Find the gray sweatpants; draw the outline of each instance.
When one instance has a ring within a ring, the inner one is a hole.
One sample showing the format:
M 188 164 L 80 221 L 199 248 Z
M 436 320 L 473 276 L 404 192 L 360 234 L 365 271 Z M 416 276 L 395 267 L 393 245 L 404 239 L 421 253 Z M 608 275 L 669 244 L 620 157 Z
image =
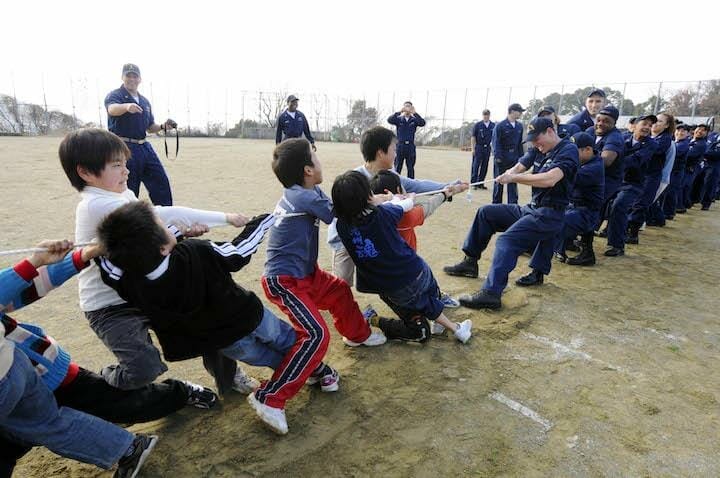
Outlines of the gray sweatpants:
M 142 314 L 140 310 L 127 304 L 122 304 L 84 313 L 90 326 L 96 334 L 120 362 L 116 365 L 107 365 L 100 373 L 107 383 L 115 387 L 125 390 L 131 390 L 150 384 L 159 376 L 168 370 L 162 360 L 158 349 L 153 345 L 149 332 L 149 320 Z

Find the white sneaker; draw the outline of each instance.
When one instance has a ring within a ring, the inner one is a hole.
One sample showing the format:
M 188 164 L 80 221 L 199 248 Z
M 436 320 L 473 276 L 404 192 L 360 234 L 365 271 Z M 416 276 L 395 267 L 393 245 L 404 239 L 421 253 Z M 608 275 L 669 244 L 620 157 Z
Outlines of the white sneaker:
M 387 340 L 386 336 L 384 335 L 382 331 L 371 328 L 371 334 L 365 341 L 361 342 L 355 342 L 350 340 L 345 337 L 342 338 L 343 342 L 348 346 L 353 347 L 357 347 L 363 345 L 370 347 L 384 344 Z
M 441 291 L 440 295 L 440 299 L 443 304 L 445 308 L 459 308 L 460 304 L 458 300 L 446 293 Z
M 288 427 L 284 409 L 271 407 L 261 403 L 256 398 L 254 393 L 250 393 L 247 397 L 247 401 L 262 421 L 277 434 L 284 435 L 288 433 Z
M 431 327 L 431 334 L 434 335 L 439 335 L 443 334 L 446 328 L 442 325 L 440 324 L 436 321 L 430 321 Z
M 232 388 L 233 390 L 246 395 L 250 394 L 260 386 L 259 381 L 252 377 L 247 375 L 242 368 L 238 367 L 233 382 Z
M 458 324 L 457 323 L 458 327 L 454 334 L 457 340 L 464 344 L 471 338 L 472 334 L 472 323 L 470 319 L 468 319 Z
M 339 373 L 334 369 L 330 368 L 331 372 L 323 376 L 311 376 L 307 379 L 306 384 L 309 385 L 318 385 L 319 383 L 322 392 L 334 392 L 338 391 L 339 387 Z

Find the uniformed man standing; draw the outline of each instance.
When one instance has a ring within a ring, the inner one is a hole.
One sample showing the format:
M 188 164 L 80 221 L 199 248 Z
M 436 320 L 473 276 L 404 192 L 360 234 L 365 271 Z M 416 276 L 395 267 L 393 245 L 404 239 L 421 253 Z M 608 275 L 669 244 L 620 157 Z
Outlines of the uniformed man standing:
M 696 127 L 693 133 L 693 138 L 690 142 L 688 152 L 686 158 L 686 166 L 685 175 L 683 183 L 683 204 L 679 205 L 678 213 L 685 213 L 687 208 L 691 208 L 694 202 L 693 193 L 693 186 L 697 177 L 701 170 L 700 165 L 707 148 L 707 144 L 706 137 L 709 129 L 707 125 L 701 124 Z
M 473 152 L 471 168 L 471 183 L 486 181 L 485 180 L 487 173 L 489 160 L 491 152 L 492 135 L 496 124 L 490 120 L 490 111 L 486 109 L 482 113 L 483 119 L 474 125 L 471 138 L 471 148 Z M 474 185 L 472 189 L 487 189 L 486 185 Z
M 414 106 L 410 101 L 406 101 L 403 105 L 401 111 L 394 113 L 388 117 L 388 123 L 396 126 L 397 132 L 397 145 L 395 163 L 395 169 L 400 175 L 405 161 L 407 164 L 407 178 L 415 178 L 414 169 L 416 158 L 416 149 L 414 141 L 417 128 L 425 126 L 426 122 L 415 110 Z
M 516 165 L 523 152 L 523 126 L 519 119 L 524 110 L 520 104 L 514 103 L 508 107 L 508 113 L 507 118 L 497 124 L 493 130 L 492 139 L 492 149 L 494 157 L 494 177 L 497 178 Z M 517 184 L 510 181 L 507 185 L 507 195 L 509 204 L 517 204 L 518 200 Z M 493 191 L 493 204 L 498 204 L 502 203 L 503 191 L 503 184 L 495 181 Z
M 673 220 L 678 208 L 683 208 L 682 189 L 690 141 L 689 133 L 690 129 L 688 125 L 684 124 L 680 124 L 676 127 L 675 134 L 675 142 L 676 152 L 669 184 L 666 191 L 663 206 L 665 218 L 669 220 Z
M 493 204 L 484 206 L 479 209 L 463 245 L 465 257 L 460 263 L 443 268 L 447 274 L 455 276 L 478 277 L 478 260 L 495 232 L 505 232 L 497 238 L 491 267 L 481 291 L 460 298 L 460 302 L 464 307 L 497 309 L 501 307 L 501 295 L 507 283 L 509 273 L 515 268 L 518 258 L 523 252 L 535 248 L 529 265 L 533 271 L 517 280 L 516 284 L 522 286 L 542 285 L 544 276 L 550 272 L 555 239 L 562 227 L 565 213 L 579 164 L 577 147 L 567 139 L 560 139 L 550 118 L 534 118 L 528 127 L 528 139 L 544 156 L 533 164 L 520 162 L 495 179 L 502 184 L 518 183 L 532 186 L 532 202 L 522 208 L 516 204 Z M 522 175 L 529 167 L 533 167 L 533 174 Z
M 141 181 L 145 186 L 154 205 L 172 206 L 172 195 L 169 181 L 165 170 L 150 143 L 146 141 L 146 134 L 177 127 L 177 123 L 170 119 L 160 125 L 155 123 L 150 102 L 137 91 L 141 80 L 140 68 L 134 64 L 124 64 L 122 71 L 122 86 L 107 95 L 104 102 L 108 115 L 108 129 L 125 142 L 131 151 L 131 157 L 127 163 L 129 174 L 126 186 L 138 196 Z
M 290 95 L 287 99 L 287 109 L 281 113 L 277 120 L 276 139 L 276 145 L 288 138 L 298 138 L 304 136 L 310 143 L 313 151 L 316 151 L 315 140 L 310 131 L 308 122 L 304 114 L 297 109 L 299 98 L 294 95 Z
M 701 199 L 702 210 L 707 211 L 715 200 L 717 192 L 716 189 L 720 181 L 720 137 L 715 135 L 713 141 L 709 143 L 704 157 L 705 163 L 704 173 L 705 177 L 702 190 L 700 195 Z
M 594 125 L 596 116 L 606 104 L 606 93 L 601 89 L 592 89 L 589 93 L 585 101 L 585 108 L 580 112 L 573 116 L 568 122 L 568 124 L 574 124 L 578 126 L 581 131 L 585 131 L 590 127 Z

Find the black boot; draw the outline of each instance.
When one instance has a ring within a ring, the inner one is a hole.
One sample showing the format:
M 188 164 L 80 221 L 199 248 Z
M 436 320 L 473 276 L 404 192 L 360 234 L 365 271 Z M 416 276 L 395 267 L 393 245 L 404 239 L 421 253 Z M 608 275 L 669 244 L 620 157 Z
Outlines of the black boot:
M 634 223 L 630 223 L 628 227 L 627 233 L 627 237 L 625 242 L 628 244 L 639 244 L 639 235 L 640 225 Z
M 611 247 L 605 251 L 604 255 L 610 257 L 614 257 L 623 256 L 624 254 L 624 249 L 616 247 Z
M 469 256 L 465 256 L 463 260 L 457 264 L 450 266 L 444 266 L 443 271 L 447 274 L 453 276 L 467 277 L 472 278 L 477 278 L 479 274 L 478 269 L 477 259 Z
M 570 265 L 587 266 L 592 266 L 597 262 L 594 254 L 593 245 L 594 234 L 592 233 L 586 233 L 582 235 L 581 243 L 582 243 L 581 253 L 574 257 L 567 259 L 566 264 Z
M 520 278 L 515 281 L 516 285 L 524 287 L 540 285 L 544 283 L 544 275 L 541 271 L 534 270 L 526 275 Z
M 500 296 L 484 290 L 481 290 L 470 295 L 466 295 L 459 297 L 460 304 L 465 307 L 476 309 L 497 309 L 501 308 L 501 300 Z
M 423 343 L 427 341 L 431 338 L 431 331 L 429 322 L 424 316 L 417 316 L 406 320 L 398 319 L 393 319 L 380 317 L 378 321 L 378 326 L 389 340 L 401 340 L 411 342 L 416 342 Z

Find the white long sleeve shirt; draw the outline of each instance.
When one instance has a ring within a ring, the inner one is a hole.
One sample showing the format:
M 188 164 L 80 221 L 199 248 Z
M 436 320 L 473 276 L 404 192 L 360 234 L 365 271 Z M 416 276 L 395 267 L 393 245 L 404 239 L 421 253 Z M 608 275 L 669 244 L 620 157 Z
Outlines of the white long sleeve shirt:
M 92 242 L 97 236 L 97 228 L 100 223 L 109 213 L 126 204 L 138 200 L 130 189 L 122 193 L 116 193 L 94 187 L 86 186 L 80 194 L 81 199 L 76 209 L 76 219 L 75 238 L 76 242 Z M 79 273 L 79 297 L 81 311 L 88 312 L 125 303 L 115 291 L 102 282 L 99 271 L 96 265 L 92 264 Z M 155 210 L 159 217 L 166 223 L 174 223 L 188 226 L 194 223 L 203 224 L 212 227 L 226 224 L 226 215 L 221 212 L 209 211 L 173 206 L 168 207 L 156 206 Z

